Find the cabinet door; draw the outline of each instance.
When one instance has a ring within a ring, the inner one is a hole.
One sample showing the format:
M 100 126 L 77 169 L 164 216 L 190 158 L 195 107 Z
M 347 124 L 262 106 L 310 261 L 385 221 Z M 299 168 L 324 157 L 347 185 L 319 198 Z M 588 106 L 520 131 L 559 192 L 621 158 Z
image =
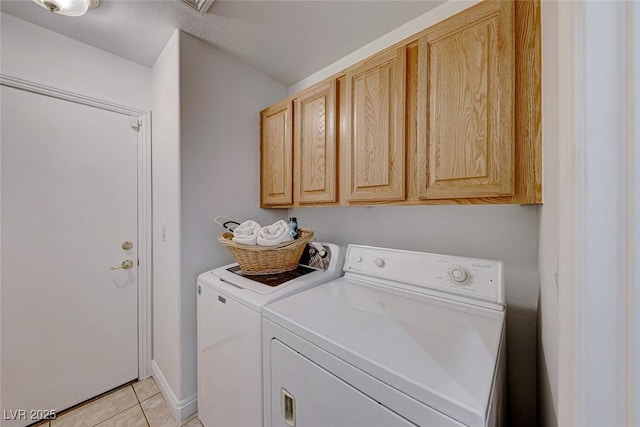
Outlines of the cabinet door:
M 291 102 L 287 100 L 261 111 L 261 206 L 286 205 L 292 204 L 292 145 Z
M 513 1 L 484 2 L 435 26 L 419 41 L 418 114 L 418 139 L 417 154 L 419 197 L 425 199 L 487 197 L 513 194 L 514 168 L 514 66 Z
M 294 200 L 299 203 L 329 203 L 337 201 L 336 180 L 337 168 L 336 145 L 336 83 L 334 79 L 321 84 L 302 94 L 294 100 Z
M 404 128 L 405 70 L 405 49 L 403 47 L 382 53 L 347 71 L 346 78 L 347 114 L 343 156 L 344 162 L 341 172 L 341 179 L 345 182 L 346 201 L 384 201 L 405 200 L 405 139 Z

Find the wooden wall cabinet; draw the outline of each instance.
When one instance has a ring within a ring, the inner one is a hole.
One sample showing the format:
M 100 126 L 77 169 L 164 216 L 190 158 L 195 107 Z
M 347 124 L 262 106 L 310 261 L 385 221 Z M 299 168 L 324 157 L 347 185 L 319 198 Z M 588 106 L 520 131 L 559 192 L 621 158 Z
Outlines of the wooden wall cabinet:
M 274 207 L 290 205 L 293 203 L 292 190 L 292 158 L 293 154 L 292 139 L 292 108 L 290 100 L 286 100 L 261 111 L 261 143 L 260 147 L 261 159 L 260 175 L 261 187 L 261 207 Z
M 514 82 L 514 39 L 513 24 L 514 2 L 484 2 L 431 28 L 418 42 L 417 157 L 418 197 L 422 199 L 453 199 L 512 195 L 514 190 Z
M 404 125 L 405 79 L 405 48 L 401 47 L 377 55 L 346 71 L 346 119 L 344 124 L 343 165 L 340 176 L 345 186 L 345 197 L 348 202 L 385 201 L 405 200 L 405 138 Z
M 541 149 L 541 63 L 540 2 L 528 0 L 505 1 L 485 0 L 345 70 L 309 89 L 261 112 L 261 206 L 266 207 L 310 206 L 333 204 L 344 206 L 386 204 L 534 204 L 542 202 Z
M 336 80 L 332 79 L 313 87 L 295 98 L 293 102 L 294 116 L 293 128 L 294 176 L 294 202 L 301 204 L 310 204 L 333 203 L 338 201 L 337 180 L 337 131 Z
M 295 205 L 336 203 L 338 199 L 337 172 L 338 162 L 337 113 L 337 81 L 333 79 L 321 83 L 297 95 L 292 99 L 288 99 L 261 111 L 261 207 L 286 207 Z

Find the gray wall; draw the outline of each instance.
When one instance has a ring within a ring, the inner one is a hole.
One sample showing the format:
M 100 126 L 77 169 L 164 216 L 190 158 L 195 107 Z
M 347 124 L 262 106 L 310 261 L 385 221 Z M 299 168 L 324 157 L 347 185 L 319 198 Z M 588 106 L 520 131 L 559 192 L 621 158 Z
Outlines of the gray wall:
M 333 242 L 345 246 L 350 243 L 490 259 L 503 260 L 505 268 L 506 296 L 508 306 L 507 319 L 508 392 L 510 425 L 536 426 L 536 313 L 539 288 L 537 269 L 538 247 L 538 206 L 497 206 L 483 205 L 479 206 L 396 206 L 329 208 L 297 208 L 289 210 L 289 216 L 296 216 L 301 227 L 315 230 L 317 240 Z
M 285 86 L 207 43 L 182 32 L 180 39 L 180 105 L 181 239 L 181 342 L 182 388 L 186 395 L 196 392 L 196 299 L 195 286 L 197 275 L 205 271 L 233 261 L 227 250 L 215 240 L 222 229 L 212 221 L 215 216 L 224 215 L 241 220 L 258 216 L 269 222 L 285 217 L 286 210 L 259 210 L 259 111 L 264 108 L 286 97 L 287 90 Z

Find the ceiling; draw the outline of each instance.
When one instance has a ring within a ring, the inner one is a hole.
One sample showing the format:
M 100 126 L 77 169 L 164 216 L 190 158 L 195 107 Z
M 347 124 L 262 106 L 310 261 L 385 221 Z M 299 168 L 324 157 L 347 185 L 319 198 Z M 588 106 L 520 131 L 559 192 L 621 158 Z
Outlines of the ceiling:
M 209 42 L 289 86 L 345 56 L 360 47 L 444 2 L 439 0 L 406 1 L 402 0 L 350 1 L 272 1 L 216 0 L 206 14 L 201 14 L 181 2 L 173 0 L 102 0 L 100 6 L 79 19 L 52 14 L 29 0 L 1 0 L 0 6 L 1 11 L 146 66 L 151 67 L 176 27 Z

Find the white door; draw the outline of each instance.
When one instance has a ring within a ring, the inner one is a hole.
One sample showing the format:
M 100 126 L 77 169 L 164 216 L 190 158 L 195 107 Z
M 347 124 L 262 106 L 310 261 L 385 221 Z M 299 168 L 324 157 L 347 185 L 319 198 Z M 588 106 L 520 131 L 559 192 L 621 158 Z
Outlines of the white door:
M 137 154 L 138 133 L 130 126 L 130 118 L 125 115 L 7 87 L 1 87 L 1 266 L 1 312 L 2 426 L 28 425 L 32 420 L 5 420 L 12 417 L 10 410 L 61 410 L 138 377 L 137 264 Z M 128 259 L 133 261 L 131 269 L 110 269 Z M 133 244 L 132 250 L 123 250 L 122 245 L 126 240 Z

